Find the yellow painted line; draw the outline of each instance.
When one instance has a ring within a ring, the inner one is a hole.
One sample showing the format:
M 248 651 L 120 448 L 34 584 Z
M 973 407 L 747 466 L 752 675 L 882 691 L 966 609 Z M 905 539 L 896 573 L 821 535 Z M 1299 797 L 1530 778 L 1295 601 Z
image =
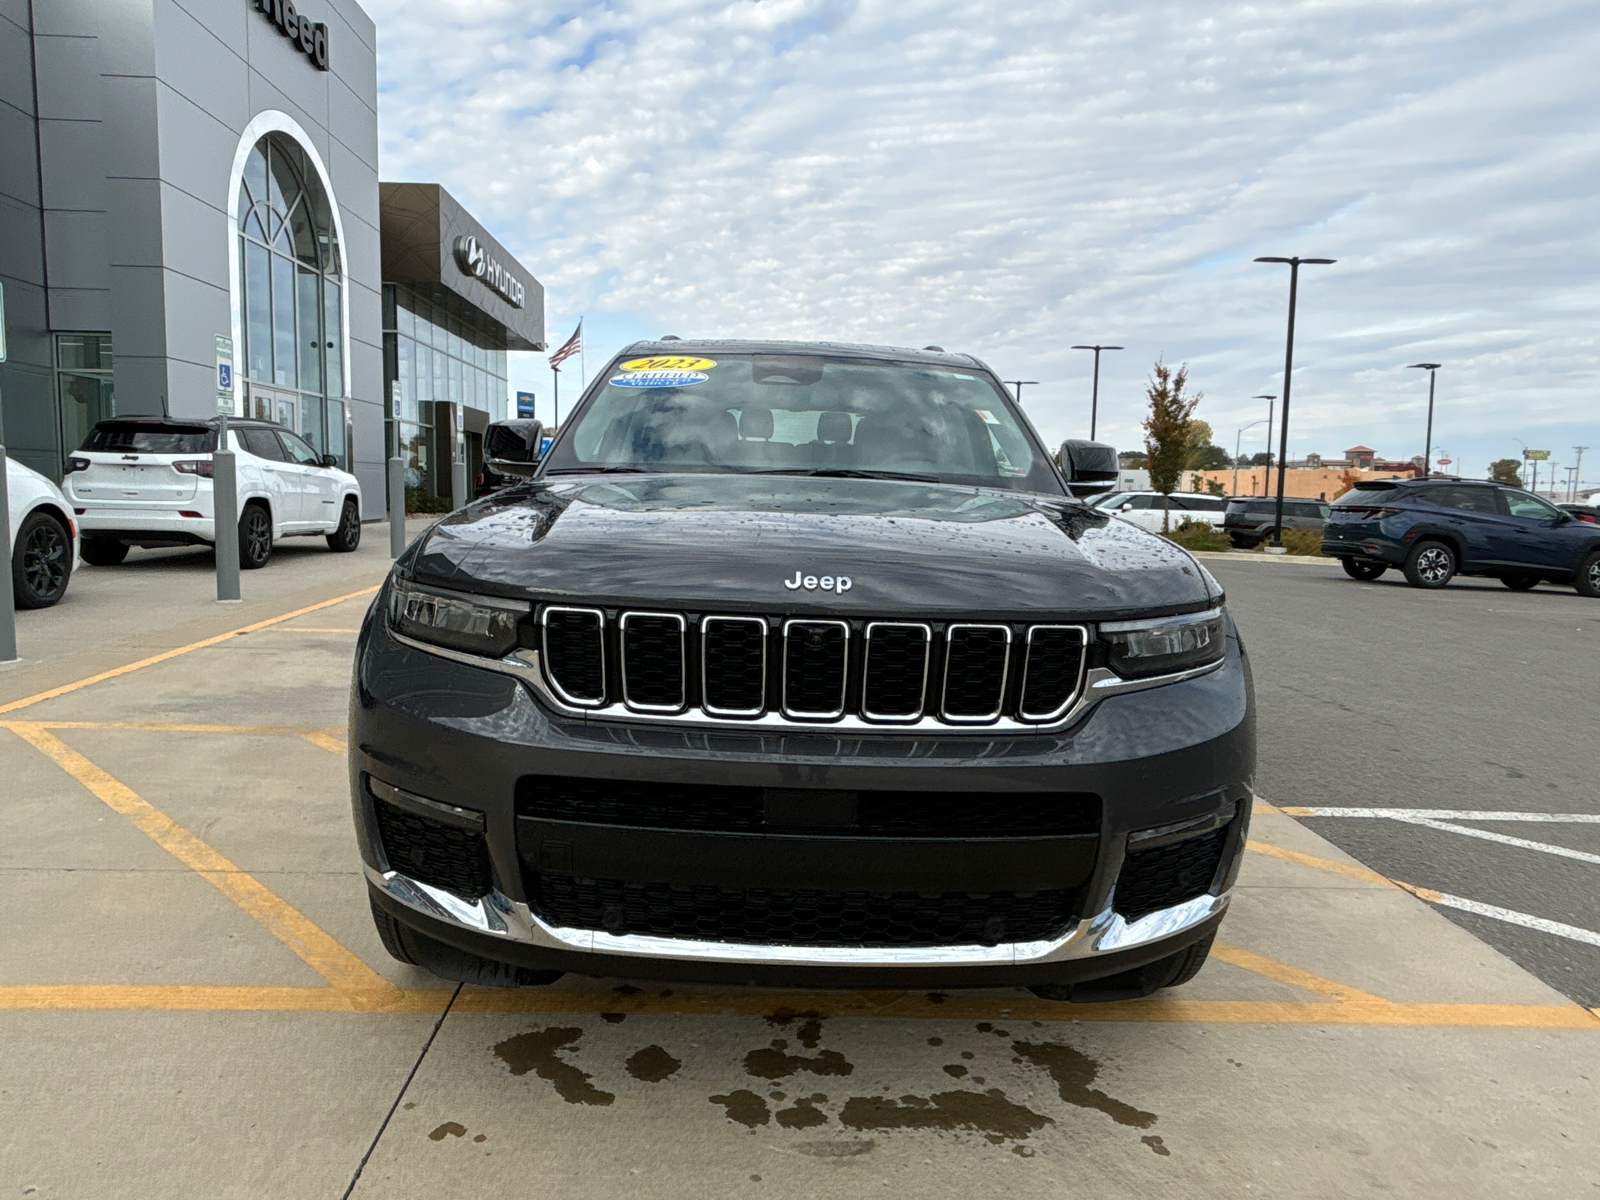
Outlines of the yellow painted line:
M 876 1018 L 934 1020 L 1034 1020 L 1054 1022 L 1517 1028 L 1600 1031 L 1600 1014 L 1576 1005 L 1434 1004 L 1346 1001 L 1317 1003 L 1179 999 L 1167 996 L 1102 1004 L 1071 1004 L 992 992 L 937 994 L 895 991 L 843 992 L 715 991 L 647 991 L 626 995 L 611 991 L 554 988 L 463 990 L 451 1012 L 467 1014 L 534 1014 L 590 1016 L 605 1012 L 674 1016 L 764 1016 L 779 1010 L 814 1012 L 825 1018 Z M 394 990 L 383 1001 L 360 1007 L 335 988 L 72 984 L 0 986 L 0 1010 L 365 1011 L 375 1013 L 437 1013 L 448 999 L 450 989 Z
M 345 736 L 346 731 L 344 726 L 333 726 L 321 730 L 299 731 L 301 737 L 315 746 L 342 757 L 348 750 Z
M 305 736 L 328 731 L 296 726 L 240 724 L 164 722 L 48 720 L 0 721 L 0 727 L 11 728 L 26 726 L 50 730 L 131 730 L 136 731 L 289 736 Z M 343 733 L 343 726 L 331 728 Z
M 301 633 L 330 634 L 343 634 L 354 635 L 360 632 L 359 627 L 288 626 L 279 626 L 270 632 Z
M 1320 870 L 1387 887 L 1401 886 L 1389 878 L 1362 866 L 1341 862 L 1292 850 L 1256 840 L 1248 840 L 1246 846 L 1248 850 Z
M 398 998 L 399 990 L 267 887 L 48 731 L 30 723 L 10 722 L 11 731 L 37 748 L 120 815 L 125 816 L 156 843 L 206 880 L 261 924 L 316 971 L 354 1007 L 372 1007 Z
M 1211 957 L 1268 978 L 1341 1001 L 1356 1001 L 1372 1004 L 1387 1004 L 1391 1002 L 1379 996 L 1325 978 L 1304 970 L 1232 945 L 1219 942 L 1212 944 Z
M 301 608 L 167 651 L 20 699 L 0 704 L 0 714 L 19 710 L 146 667 L 247 634 L 266 629 L 297 617 L 375 593 L 379 587 L 374 586 Z

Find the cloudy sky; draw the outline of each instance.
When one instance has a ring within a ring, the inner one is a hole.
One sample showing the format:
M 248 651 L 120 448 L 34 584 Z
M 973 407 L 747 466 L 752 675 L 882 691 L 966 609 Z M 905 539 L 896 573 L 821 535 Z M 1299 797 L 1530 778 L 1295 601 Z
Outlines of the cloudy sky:
M 1332 0 L 1227 5 L 937 0 L 363 0 L 379 25 L 382 177 L 444 183 L 544 282 L 552 346 L 584 315 L 591 372 L 627 340 L 658 335 L 774 336 L 941 346 L 977 353 L 1005 377 L 1031 379 L 1026 408 L 1048 441 L 1087 434 L 1090 357 L 1072 343 L 1122 343 L 1102 361 L 1100 436 L 1124 448 L 1138 445 L 1143 382 L 1155 357 L 1189 363 L 1204 417 L 1231 451 L 1237 427 L 1266 414 L 1255 393 L 1281 393 L 1288 268 L 1252 263 L 1259 254 L 1337 258 L 1302 272 L 1289 452 L 1334 455 L 1359 441 L 1398 458 L 1422 452 L 1427 387 L 1413 361 L 1442 361 L 1434 440 L 1470 475 L 1529 444 L 1566 466 L 1586 443 L 1585 479 L 1600 482 L 1600 81 L 1600 3 Z M 524 355 L 512 383 L 536 391 L 547 418 L 550 377 L 541 357 Z M 1261 425 L 1243 434 L 1246 448 L 1263 449 Z

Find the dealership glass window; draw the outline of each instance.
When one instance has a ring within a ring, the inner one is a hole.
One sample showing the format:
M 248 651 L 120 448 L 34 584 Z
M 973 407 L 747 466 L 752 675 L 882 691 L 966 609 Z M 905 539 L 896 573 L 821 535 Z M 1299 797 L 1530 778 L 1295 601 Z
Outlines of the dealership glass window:
M 111 335 L 107 333 L 62 333 L 55 336 L 56 379 L 63 449 L 69 452 L 82 446 L 96 423 L 115 416 L 112 374 L 113 361 Z
M 272 132 L 256 144 L 248 155 L 237 200 L 240 247 L 245 415 L 281 421 L 321 451 L 338 454 L 342 466 L 349 467 L 343 373 L 342 259 L 329 200 L 303 149 L 287 135 Z
M 393 399 L 397 388 L 400 402 L 399 431 L 408 487 L 432 496 L 434 484 L 429 453 L 435 426 L 434 403 L 456 402 L 486 411 L 492 421 L 506 416 L 506 351 L 495 346 L 505 331 L 452 296 L 430 298 L 418 289 L 399 284 L 387 284 L 384 291 L 386 395 L 390 397 L 386 435 L 389 447 L 394 445 Z

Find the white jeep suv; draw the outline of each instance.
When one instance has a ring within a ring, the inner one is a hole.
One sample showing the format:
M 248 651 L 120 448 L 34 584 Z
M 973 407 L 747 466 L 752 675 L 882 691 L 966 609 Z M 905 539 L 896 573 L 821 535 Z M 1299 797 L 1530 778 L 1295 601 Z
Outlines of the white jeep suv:
M 82 532 L 81 557 L 91 565 L 114 565 L 123 561 L 130 546 L 152 547 L 215 543 L 211 456 L 217 445 L 218 421 L 131 417 L 99 422 L 65 465 L 64 494 L 72 506 Z M 338 468 L 334 456 L 318 454 L 303 438 L 277 424 L 259 420 L 229 418 L 229 444 L 236 457 L 240 564 L 248 570 L 266 565 L 275 541 L 286 536 L 323 535 L 334 552 L 355 551 L 360 541 L 361 490 L 356 477 Z

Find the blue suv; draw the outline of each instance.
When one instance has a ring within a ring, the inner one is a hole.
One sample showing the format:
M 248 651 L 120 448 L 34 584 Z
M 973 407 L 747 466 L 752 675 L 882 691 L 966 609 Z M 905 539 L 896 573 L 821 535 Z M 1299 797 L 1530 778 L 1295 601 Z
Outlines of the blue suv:
M 1359 580 L 1375 580 L 1391 567 L 1399 567 L 1412 587 L 1443 588 L 1456 574 L 1497 577 L 1512 590 L 1527 590 L 1544 581 L 1573 585 L 1582 595 L 1600 598 L 1600 525 L 1584 521 L 1521 489 L 1488 482 L 1435 477 L 1425 480 L 1364 480 L 1333 502 L 1324 530 L 1322 553 L 1339 558 L 1346 573 Z

